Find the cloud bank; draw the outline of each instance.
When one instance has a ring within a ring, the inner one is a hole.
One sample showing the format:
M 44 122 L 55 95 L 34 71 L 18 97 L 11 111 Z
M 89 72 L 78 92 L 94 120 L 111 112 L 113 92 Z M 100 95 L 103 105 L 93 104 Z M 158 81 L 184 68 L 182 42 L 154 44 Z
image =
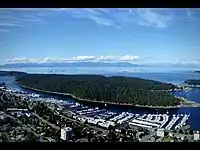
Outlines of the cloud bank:
M 21 58 L 14 58 L 6 60 L 7 63 L 41 63 L 64 62 L 89 62 L 87 61 L 92 62 L 134 62 L 138 60 L 139 58 L 139 56 L 126 55 L 124 56 L 78 56 L 70 58 L 51 58 L 37 59 L 33 59 L 25 57 Z
M 174 60 L 162 61 L 151 58 L 153 59 L 142 57 L 130 55 L 126 55 L 124 56 L 78 56 L 70 58 L 46 58 L 36 59 L 24 57 L 22 58 L 14 58 L 6 60 L 6 63 L 9 64 L 15 64 L 22 63 L 26 64 L 31 63 L 36 63 L 40 64 L 45 63 L 67 63 L 86 62 L 90 62 L 109 63 L 123 63 L 125 62 L 140 65 L 152 67 L 191 67 L 200 68 L 200 61 L 184 60 Z

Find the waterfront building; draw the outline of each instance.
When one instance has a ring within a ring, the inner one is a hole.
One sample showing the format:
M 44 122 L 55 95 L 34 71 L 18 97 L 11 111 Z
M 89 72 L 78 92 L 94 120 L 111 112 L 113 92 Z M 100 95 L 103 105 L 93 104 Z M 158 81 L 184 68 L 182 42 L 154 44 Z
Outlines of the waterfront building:
M 68 127 L 65 127 L 61 129 L 61 139 L 64 140 L 69 140 L 72 136 L 72 128 Z
M 195 141 L 199 140 L 200 134 L 199 136 L 199 131 L 198 131 L 194 133 L 194 139 Z
M 158 137 L 164 137 L 164 133 L 165 133 L 163 128 L 159 129 L 157 129 L 156 134 Z
M 115 129 L 115 132 L 121 133 L 121 130 L 119 129 Z
M 169 132 L 169 136 L 172 137 L 173 137 L 174 133 L 173 135 L 173 132 Z

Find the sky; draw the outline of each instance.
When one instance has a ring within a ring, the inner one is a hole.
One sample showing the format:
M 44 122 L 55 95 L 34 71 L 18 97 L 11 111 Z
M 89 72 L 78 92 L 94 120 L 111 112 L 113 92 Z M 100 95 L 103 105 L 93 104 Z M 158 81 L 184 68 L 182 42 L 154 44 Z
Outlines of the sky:
M 3 9 L 0 9 L 0 64 L 23 62 L 63 62 L 86 61 L 109 62 L 127 62 L 141 64 L 155 64 L 164 63 L 168 64 L 195 65 L 200 66 L 200 9 L 194 8 L 181 8 L 177 9 L 163 8 L 56 8 L 27 8 L 21 9 L 17 8 Z

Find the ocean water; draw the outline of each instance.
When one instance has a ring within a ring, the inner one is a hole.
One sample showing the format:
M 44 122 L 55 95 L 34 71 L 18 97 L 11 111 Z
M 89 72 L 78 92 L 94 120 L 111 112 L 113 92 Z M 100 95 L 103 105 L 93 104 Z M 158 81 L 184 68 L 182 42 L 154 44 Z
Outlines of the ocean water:
M 156 67 L 24 67 L 20 68 L 0 68 L 0 72 L 1 70 L 8 71 L 20 71 L 29 73 L 56 74 L 96 74 L 110 76 L 114 76 L 118 75 L 122 76 L 137 77 L 146 79 L 150 79 L 159 81 L 172 83 L 175 84 L 179 84 L 188 79 L 200 79 L 200 74 L 198 73 L 194 73 L 192 68 L 176 68 Z
M 138 77 L 148 79 L 156 80 L 164 82 L 167 82 L 175 84 L 179 84 L 184 82 L 185 80 L 190 79 L 200 79 L 200 74 L 192 72 L 193 71 L 177 71 L 165 73 L 165 72 L 158 73 L 146 72 L 133 72 L 135 73 L 129 72 L 114 72 L 109 71 L 111 72 L 105 72 L 101 73 L 101 74 L 109 76 L 120 75 L 134 77 Z M 200 108 L 178 108 L 174 109 L 170 109 L 168 110 L 170 114 L 185 113 L 190 113 L 190 117 L 188 121 L 188 123 L 191 127 L 191 129 L 196 130 L 200 130 Z M 123 111 L 127 111 L 140 114 L 147 113 L 166 113 L 166 110 L 160 109 L 140 108 L 127 108 L 117 107 L 111 106 L 113 107 L 106 108 L 112 111 L 122 112 Z M 175 92 L 173 93 L 174 95 L 183 97 L 193 101 L 200 102 L 200 88 L 195 88 L 188 92 Z M 32 90 L 28 90 L 21 88 L 15 83 L 14 84 L 15 78 L 11 76 L 0 76 L 0 82 L 4 82 L 6 83 L 8 87 L 20 89 L 27 92 L 33 92 Z M 66 96 L 57 96 L 34 91 L 34 93 L 37 93 L 44 97 L 52 97 L 68 101 L 73 101 L 75 100 Z M 37 73 L 42 73 L 37 70 L 32 70 L 32 72 Z M 91 70 L 90 69 L 90 74 L 97 74 L 97 72 L 91 72 Z M 68 72 L 66 73 L 62 73 L 65 74 L 73 74 L 72 72 Z M 77 73 L 75 74 L 84 74 L 84 73 L 80 71 L 80 73 L 75 72 Z M 53 72 L 49 72 L 47 73 L 51 73 Z M 29 72 L 30 74 L 30 69 Z

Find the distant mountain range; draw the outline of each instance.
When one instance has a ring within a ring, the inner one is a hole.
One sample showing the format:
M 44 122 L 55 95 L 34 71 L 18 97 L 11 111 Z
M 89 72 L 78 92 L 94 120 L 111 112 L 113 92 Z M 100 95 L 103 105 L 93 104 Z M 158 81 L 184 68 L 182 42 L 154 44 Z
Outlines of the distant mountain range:
M 142 67 L 143 65 L 134 64 L 130 63 L 119 62 L 115 63 L 111 63 L 97 62 L 78 62 L 68 63 L 64 63 L 56 62 L 58 63 L 52 62 L 54 63 L 12 63 L 11 65 L 11 63 L 3 65 L 0 65 L 1 68 L 11 68 L 28 67 Z

